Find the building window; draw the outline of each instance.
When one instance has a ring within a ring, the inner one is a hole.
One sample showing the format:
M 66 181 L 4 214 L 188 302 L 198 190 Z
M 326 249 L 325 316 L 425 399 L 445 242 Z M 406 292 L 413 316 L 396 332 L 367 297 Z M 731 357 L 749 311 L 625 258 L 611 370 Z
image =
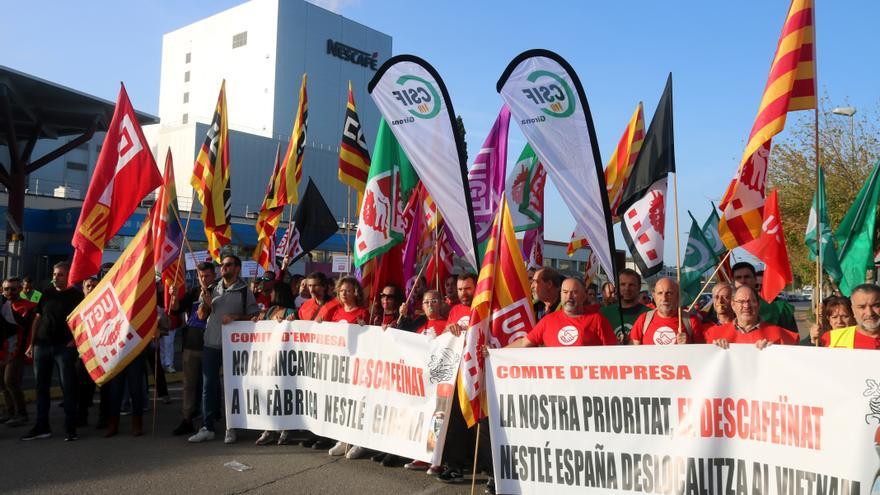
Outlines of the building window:
M 247 31 L 245 31 L 234 35 L 232 39 L 232 47 L 233 49 L 241 47 L 247 45 Z
M 88 166 L 84 163 L 74 162 L 67 162 L 66 166 L 69 170 L 86 171 Z
M 190 80 L 190 71 L 186 71 L 184 75 L 184 82 L 189 82 Z
M 183 103 L 188 103 L 189 101 L 189 92 L 185 92 L 183 95 Z
M 182 116 L 182 122 L 183 124 L 187 124 L 188 122 L 188 113 L 184 113 Z
M 185 63 L 187 63 L 187 64 L 191 62 L 191 52 L 187 52 L 185 55 Z

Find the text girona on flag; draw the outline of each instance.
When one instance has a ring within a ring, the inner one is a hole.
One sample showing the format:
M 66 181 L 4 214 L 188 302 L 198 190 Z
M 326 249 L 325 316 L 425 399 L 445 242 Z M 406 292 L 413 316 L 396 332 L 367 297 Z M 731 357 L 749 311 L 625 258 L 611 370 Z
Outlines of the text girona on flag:
M 74 284 L 98 273 L 104 247 L 134 211 L 145 196 L 162 184 L 162 178 L 123 85 L 122 84 L 112 119 L 103 143 L 72 240 L 75 251 L 69 275 L 69 283 Z
M 67 323 L 73 333 L 78 352 L 91 378 L 99 386 L 108 382 L 145 348 L 154 336 L 157 328 L 157 295 L 155 285 L 155 269 L 150 216 L 149 216 L 111 269 L 87 297 L 68 316 Z
M 485 379 L 485 367 L 482 351 L 484 345 L 493 348 L 502 348 L 512 341 L 525 337 L 535 324 L 530 289 L 522 256 L 515 234 L 506 198 L 502 197 L 500 207 L 493 224 L 471 306 L 470 327 L 466 335 L 464 353 L 461 362 L 458 391 L 462 414 L 470 428 L 486 414 Z

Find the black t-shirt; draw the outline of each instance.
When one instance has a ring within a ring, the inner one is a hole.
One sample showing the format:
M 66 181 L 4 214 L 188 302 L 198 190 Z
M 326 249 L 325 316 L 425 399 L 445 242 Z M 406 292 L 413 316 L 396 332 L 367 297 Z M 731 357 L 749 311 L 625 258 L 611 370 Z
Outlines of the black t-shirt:
M 200 319 L 196 325 L 191 324 L 199 318 L 195 314 L 200 302 L 200 296 L 201 290 L 200 286 L 195 286 L 186 293 L 179 303 L 179 311 L 184 313 L 184 317 L 182 329 L 182 348 L 189 350 L 202 351 L 204 346 L 204 338 L 205 322 Z
M 84 298 L 83 293 L 73 286 L 60 292 L 53 287 L 45 290 L 34 313 L 41 315 L 34 341 L 35 344 L 50 345 L 65 345 L 72 341 L 73 335 L 66 322 L 68 316 Z

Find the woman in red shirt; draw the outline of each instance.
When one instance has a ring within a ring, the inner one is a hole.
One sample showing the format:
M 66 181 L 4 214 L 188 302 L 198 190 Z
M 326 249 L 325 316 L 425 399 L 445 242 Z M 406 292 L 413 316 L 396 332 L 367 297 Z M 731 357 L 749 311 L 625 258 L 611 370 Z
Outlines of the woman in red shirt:
M 351 276 L 346 276 L 339 279 L 336 285 L 336 290 L 338 305 L 325 305 L 319 312 L 315 320 L 317 322 L 339 322 L 365 325 L 369 318 L 369 314 L 364 305 L 363 289 L 357 279 Z

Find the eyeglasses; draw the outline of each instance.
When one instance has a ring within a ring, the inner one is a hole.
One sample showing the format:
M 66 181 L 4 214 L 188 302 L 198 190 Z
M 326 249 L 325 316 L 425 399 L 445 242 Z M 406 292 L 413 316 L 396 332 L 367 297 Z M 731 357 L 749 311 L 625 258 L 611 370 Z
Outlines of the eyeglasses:
M 740 306 L 752 305 L 756 304 L 751 300 L 733 300 L 733 304 Z
M 436 304 L 440 302 L 440 300 L 435 298 L 436 299 L 427 299 L 423 300 L 423 304 Z
M 387 294 L 383 293 L 379 295 L 381 296 L 380 297 L 384 299 L 385 298 L 394 298 L 395 296 L 395 294 Z

